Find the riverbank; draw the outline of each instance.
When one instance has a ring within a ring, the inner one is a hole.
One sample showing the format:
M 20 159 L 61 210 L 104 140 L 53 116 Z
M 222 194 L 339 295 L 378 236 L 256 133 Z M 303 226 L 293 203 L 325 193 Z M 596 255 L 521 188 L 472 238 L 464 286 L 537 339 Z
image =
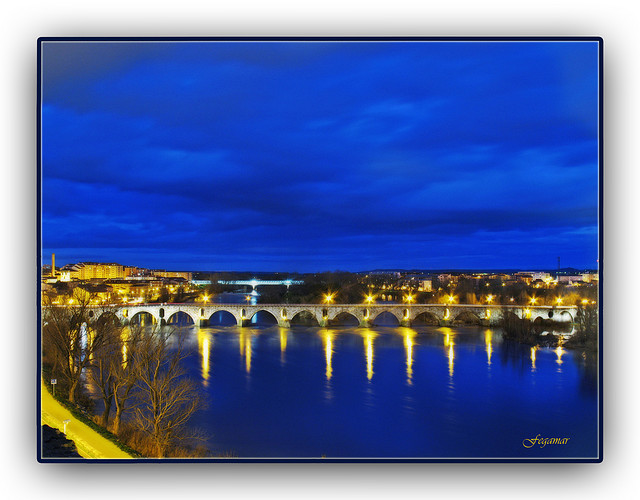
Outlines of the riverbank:
M 41 380 L 41 423 L 61 432 L 74 443 L 81 458 L 92 459 L 129 459 L 133 457 L 73 415 L 71 411 L 54 399 L 47 389 L 45 383 Z M 42 453 L 41 459 L 54 458 L 50 456 L 46 456 Z

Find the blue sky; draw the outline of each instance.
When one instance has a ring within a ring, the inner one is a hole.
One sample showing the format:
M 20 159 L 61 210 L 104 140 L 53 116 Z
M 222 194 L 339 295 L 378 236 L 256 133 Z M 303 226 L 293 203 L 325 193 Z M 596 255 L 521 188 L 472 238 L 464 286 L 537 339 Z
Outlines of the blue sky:
M 558 256 L 563 266 L 596 268 L 598 239 L 598 47 L 595 42 L 322 42 L 44 43 L 42 65 L 42 246 L 44 262 L 55 252 L 57 264 L 94 260 L 165 269 L 309 272 L 341 269 L 355 271 L 378 268 L 441 269 L 556 268 Z

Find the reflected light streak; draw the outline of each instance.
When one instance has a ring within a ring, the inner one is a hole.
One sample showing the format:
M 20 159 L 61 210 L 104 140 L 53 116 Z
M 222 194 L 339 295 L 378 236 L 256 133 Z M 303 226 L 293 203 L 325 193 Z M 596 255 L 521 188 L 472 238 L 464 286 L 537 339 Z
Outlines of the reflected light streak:
M 95 335 L 96 331 L 91 328 L 87 328 L 87 344 L 89 348 L 89 359 L 92 360 L 94 359 L 94 353 L 93 344 L 95 339 Z
M 371 380 L 374 373 L 373 368 L 373 359 L 374 355 L 373 344 L 373 340 L 376 336 L 375 333 L 370 330 L 365 330 L 367 331 L 363 332 L 364 336 L 365 350 L 366 354 L 367 376 L 368 380 Z
M 204 384 L 206 387 L 208 382 L 209 376 L 209 366 L 210 348 L 210 344 L 209 339 L 205 338 L 202 345 L 202 373 Z
M 564 351 L 563 347 L 559 346 L 555 350 L 557 357 L 556 363 L 560 365 L 563 363 L 562 358 Z
M 252 338 L 252 334 L 249 332 L 242 332 L 239 337 L 240 353 L 245 358 L 246 372 L 250 374 L 251 367 L 252 347 L 251 342 Z
M 288 334 L 287 330 L 284 328 L 280 328 L 280 345 L 281 353 L 280 360 L 282 364 L 284 364 L 285 358 L 285 354 L 287 346 Z
M 251 340 L 251 334 L 249 334 L 249 338 L 247 339 L 245 347 L 246 347 L 245 351 L 246 369 L 247 373 L 250 373 L 251 369 L 252 347 Z
M 325 372 L 327 380 L 330 380 L 332 376 L 332 364 L 333 344 L 333 340 L 335 335 L 332 331 L 324 330 L 320 332 L 322 336 L 325 351 L 326 371 Z
M 201 356 L 201 374 L 203 381 L 203 386 L 207 388 L 210 372 L 210 351 L 211 341 L 209 333 L 199 330 L 197 334 L 198 338 L 199 349 Z
M 453 376 L 454 358 L 454 344 L 452 340 L 449 344 L 448 358 L 449 362 L 449 376 L 451 377 Z
M 451 377 L 453 376 L 454 360 L 454 345 L 455 345 L 453 337 L 451 334 L 453 330 L 449 328 L 443 328 L 446 333 L 444 341 L 445 347 L 448 347 L 448 358 L 449 376 Z
M 485 342 L 487 354 L 487 361 L 488 365 L 491 365 L 492 347 L 492 331 L 490 330 L 486 330 L 485 333 Z
M 120 335 L 120 339 L 122 343 L 122 362 L 125 368 L 128 360 L 127 355 L 127 345 L 130 339 L 130 331 L 129 327 L 124 327 L 121 331 Z
M 417 332 L 405 328 L 404 332 L 404 342 L 406 353 L 406 361 L 407 383 L 412 386 L 412 380 L 413 372 L 412 368 L 413 360 L 413 354 L 414 338 Z
M 532 348 L 531 346 L 531 354 L 532 370 L 535 370 L 536 367 L 535 366 L 536 356 L 537 346 L 533 346 Z

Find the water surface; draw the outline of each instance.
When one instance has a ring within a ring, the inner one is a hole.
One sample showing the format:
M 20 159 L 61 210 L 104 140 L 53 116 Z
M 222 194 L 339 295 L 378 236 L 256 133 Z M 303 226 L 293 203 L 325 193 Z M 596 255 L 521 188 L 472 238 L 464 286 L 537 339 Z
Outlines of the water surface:
M 286 329 L 273 326 L 252 328 L 226 327 L 190 328 L 188 345 L 193 354 L 188 358 L 190 374 L 198 380 L 209 405 L 194 418 L 194 424 L 209 432 L 208 448 L 214 453 L 232 452 L 237 457 L 443 458 L 564 457 L 588 458 L 597 456 L 597 363 L 565 349 L 534 348 L 501 340 L 500 330 L 471 327 L 417 327 L 331 328 L 297 327 Z M 522 442 L 539 434 L 543 437 L 569 437 L 568 445 L 525 448 Z

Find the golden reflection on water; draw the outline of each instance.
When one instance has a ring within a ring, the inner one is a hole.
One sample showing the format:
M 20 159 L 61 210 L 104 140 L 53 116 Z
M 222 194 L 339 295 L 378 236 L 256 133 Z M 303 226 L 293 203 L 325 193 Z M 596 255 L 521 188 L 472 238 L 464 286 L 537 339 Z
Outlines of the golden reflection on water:
M 408 385 L 412 385 L 413 372 L 412 368 L 413 360 L 413 347 L 415 343 L 414 337 L 418 334 L 415 331 L 409 328 L 401 328 L 401 334 L 403 335 L 406 354 L 406 365 L 407 381 Z
M 95 336 L 95 330 L 91 328 L 87 327 L 85 331 L 86 337 L 85 341 L 89 351 L 89 360 L 93 360 L 94 358 L 94 351 L 92 347 L 94 342 Z
M 363 329 L 362 333 L 364 340 L 366 358 L 367 376 L 368 380 L 371 380 L 374 373 L 373 368 L 374 350 L 373 345 L 373 341 L 377 334 L 373 331 L 369 329 Z
M 239 340 L 240 354 L 245 358 L 246 372 L 250 374 L 251 368 L 252 346 L 252 333 L 246 329 L 242 329 L 244 330 L 239 334 Z
M 490 367 L 491 364 L 492 350 L 492 338 L 493 334 L 492 330 L 488 329 L 486 330 L 485 331 L 485 343 L 487 355 L 487 363 Z
M 560 365 L 563 363 L 562 358 L 564 351 L 563 347 L 559 346 L 555 350 L 557 357 L 556 363 Z
M 130 329 L 127 325 L 121 330 L 120 337 L 122 344 L 122 362 L 125 368 L 128 360 L 127 353 L 127 346 L 130 339 Z
M 281 354 L 280 358 L 281 364 L 284 364 L 285 360 L 285 354 L 287 346 L 288 335 L 288 331 L 284 328 L 280 328 L 279 330 L 280 336 L 280 346 Z
M 324 348 L 325 352 L 326 370 L 326 379 L 330 380 L 332 376 L 332 365 L 333 345 L 333 341 L 335 337 L 335 333 L 330 330 L 324 329 L 319 331 L 322 338 Z
M 536 368 L 535 364 L 536 360 L 536 356 L 537 346 L 533 346 L 532 348 L 531 346 L 531 357 L 532 367 L 532 371 L 535 371 Z
M 445 327 L 441 329 L 445 332 L 445 336 L 444 343 L 445 347 L 448 347 L 448 360 L 449 376 L 452 377 L 454 369 L 454 344 L 455 346 L 453 331 L 451 328 Z
M 201 373 L 203 381 L 203 386 L 207 388 L 210 375 L 210 352 L 212 340 L 210 333 L 201 329 L 199 329 L 197 333 L 198 345 L 201 358 Z

